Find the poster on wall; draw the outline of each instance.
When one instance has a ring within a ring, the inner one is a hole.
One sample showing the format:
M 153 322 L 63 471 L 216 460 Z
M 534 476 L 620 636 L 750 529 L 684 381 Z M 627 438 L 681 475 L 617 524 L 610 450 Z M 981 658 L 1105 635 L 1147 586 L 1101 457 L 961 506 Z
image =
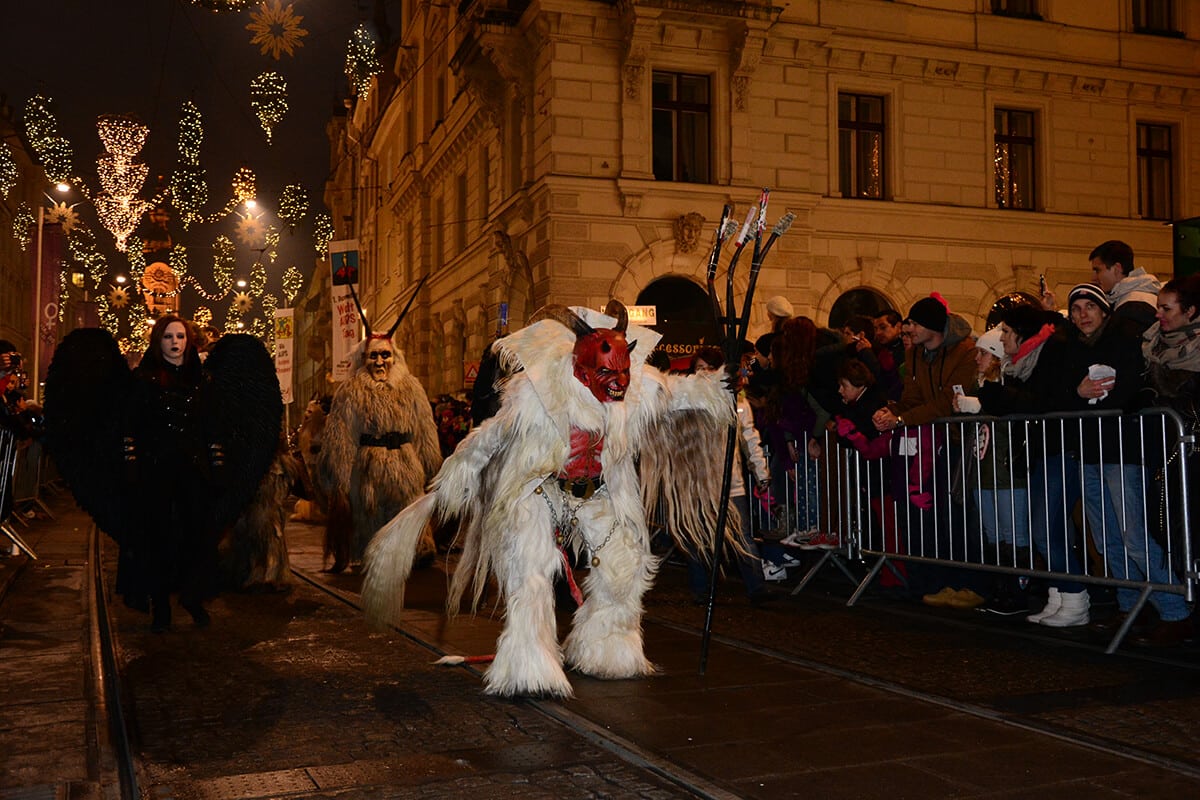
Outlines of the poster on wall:
M 358 243 L 356 239 L 329 242 L 329 256 L 332 273 L 331 290 L 332 325 L 332 379 L 336 382 L 344 380 L 352 374 L 351 353 L 358 342 L 361 322 L 351 290 L 357 292 L 359 265 Z
M 277 376 L 280 386 L 283 404 L 290 404 L 293 400 L 294 330 L 294 308 L 280 308 L 275 311 L 274 327 L 275 361 Z

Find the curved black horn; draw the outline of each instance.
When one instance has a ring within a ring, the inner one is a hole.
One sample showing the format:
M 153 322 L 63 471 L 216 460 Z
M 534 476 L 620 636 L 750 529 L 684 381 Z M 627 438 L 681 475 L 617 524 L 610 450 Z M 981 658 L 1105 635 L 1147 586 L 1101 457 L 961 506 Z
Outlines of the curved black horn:
M 613 299 L 608 302 L 605 308 L 605 314 L 614 318 L 618 321 L 612 330 L 623 333 L 626 331 L 628 324 L 628 313 L 626 307 L 619 300 Z
M 428 273 L 421 278 L 401 313 L 388 331 L 388 339 L 392 336 L 408 312 L 417 295 L 430 275 Z
M 577 338 L 595 333 L 595 329 L 576 313 L 565 306 L 554 304 L 543 307 L 535 316 L 537 317 L 553 319 L 571 330 Z
M 347 283 L 348 286 L 368 339 L 372 333 L 371 327 L 355 291 L 353 283 Z

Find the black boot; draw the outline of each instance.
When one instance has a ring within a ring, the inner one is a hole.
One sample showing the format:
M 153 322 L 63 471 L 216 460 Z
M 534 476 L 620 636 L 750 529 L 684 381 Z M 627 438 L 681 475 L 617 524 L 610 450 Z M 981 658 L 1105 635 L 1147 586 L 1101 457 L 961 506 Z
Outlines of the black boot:
M 196 599 L 188 598 L 181 598 L 181 605 L 192 617 L 197 628 L 206 628 L 211 622 L 211 617 L 200 601 Z
M 169 598 L 154 598 L 152 605 L 152 623 L 151 630 L 155 633 L 164 633 L 170 629 L 171 621 L 171 610 Z

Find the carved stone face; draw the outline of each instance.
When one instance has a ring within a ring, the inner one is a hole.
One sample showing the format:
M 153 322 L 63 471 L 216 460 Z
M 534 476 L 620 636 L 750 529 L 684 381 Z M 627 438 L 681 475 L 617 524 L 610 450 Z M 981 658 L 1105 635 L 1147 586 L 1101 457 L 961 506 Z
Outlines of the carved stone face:
M 601 329 L 578 340 L 574 349 L 575 363 L 574 376 L 588 388 L 601 403 L 623 401 L 630 382 L 630 349 L 623 332 L 606 329 Z
M 388 381 L 394 360 L 394 352 L 391 342 L 385 339 L 373 339 L 368 340 L 364 354 L 364 363 L 372 379 L 381 382 Z

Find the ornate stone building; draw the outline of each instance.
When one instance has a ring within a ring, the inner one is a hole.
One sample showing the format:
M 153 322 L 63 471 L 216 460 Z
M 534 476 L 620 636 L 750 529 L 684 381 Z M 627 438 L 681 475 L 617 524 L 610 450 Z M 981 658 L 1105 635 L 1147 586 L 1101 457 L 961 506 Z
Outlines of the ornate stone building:
M 995 298 L 1016 290 L 1036 291 L 1039 274 L 1060 291 L 1090 276 L 1086 255 L 1099 242 L 1115 237 L 1132 243 L 1140 265 L 1162 276 L 1172 272 L 1170 220 L 1200 214 L 1200 6 L 1179 0 L 794 0 L 776 5 L 752 0 L 467 0 L 443 5 L 403 0 L 399 38 L 385 54 L 383 74 L 330 125 L 334 169 L 325 194 L 340 238 L 359 239 L 366 310 L 372 321 L 394 316 L 422 275 L 430 275 L 401 331 L 411 368 L 434 394 L 463 386 L 463 362 L 476 359 L 496 327 L 499 303 L 508 302 L 514 328 L 547 301 L 600 307 L 611 297 L 658 307 L 659 322 L 695 331 L 705 326 L 704 275 L 721 206 L 732 202 L 739 221 L 770 186 L 770 223 L 789 210 L 797 219 L 766 261 L 755 296 L 782 294 L 820 323 L 872 304 L 906 308 L 935 289 L 978 328 Z M 750 333 L 765 327 L 762 303 L 757 303 Z M 748 277 L 744 264 L 734 278 L 739 299 Z

